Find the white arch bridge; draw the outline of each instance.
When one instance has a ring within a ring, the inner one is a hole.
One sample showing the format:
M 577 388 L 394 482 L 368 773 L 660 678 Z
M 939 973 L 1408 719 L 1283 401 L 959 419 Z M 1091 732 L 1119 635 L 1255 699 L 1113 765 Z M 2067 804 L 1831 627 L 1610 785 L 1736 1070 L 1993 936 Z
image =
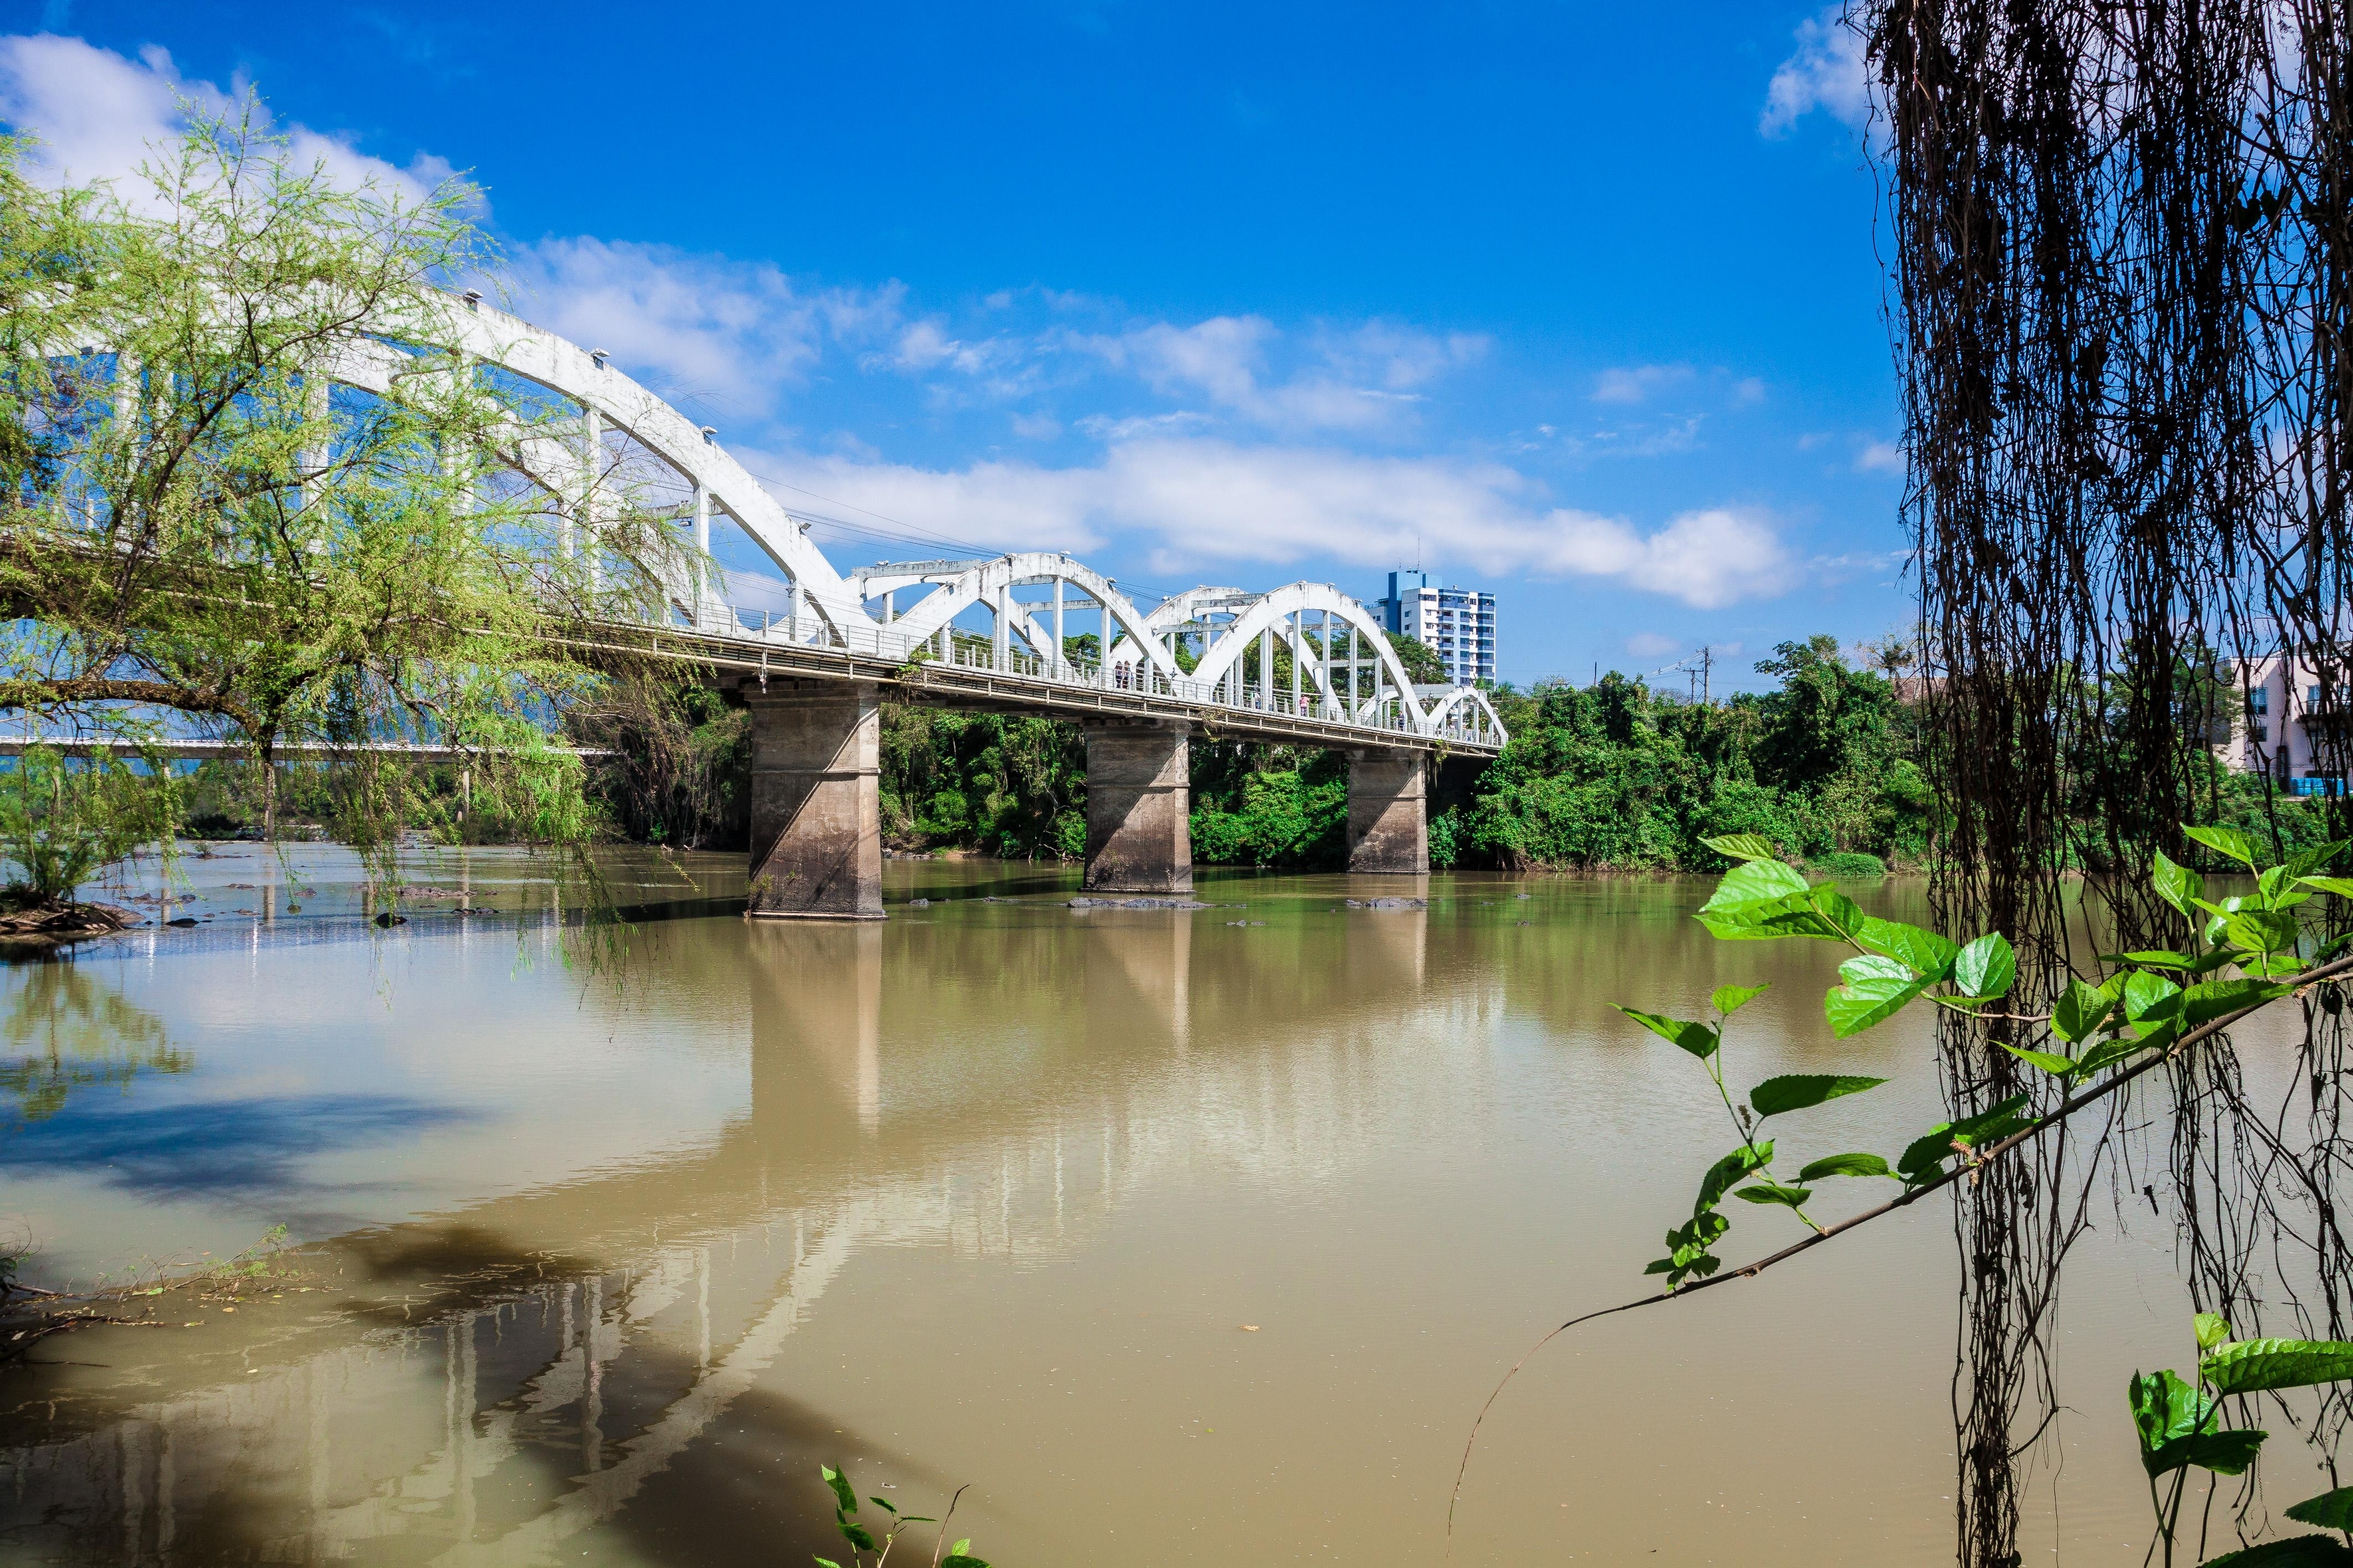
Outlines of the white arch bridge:
M 448 301 L 445 346 L 515 376 L 577 409 L 572 437 L 536 440 L 532 466 L 594 558 L 596 521 L 620 502 L 615 474 L 652 474 L 708 563 L 714 519 L 731 521 L 783 574 L 760 608 L 733 602 L 724 572 L 670 584 L 665 634 L 742 694 L 755 714 L 752 791 L 754 914 L 880 919 L 878 699 L 1039 713 L 1081 721 L 1088 737 L 1087 887 L 1097 891 L 1175 895 L 1191 890 L 1187 760 L 1191 735 L 1277 741 L 1345 750 L 1350 758 L 1350 868 L 1372 873 L 1427 871 L 1426 787 L 1433 761 L 1492 759 L 1508 737 L 1484 694 L 1473 688 L 1416 685 L 1366 608 L 1329 584 L 1299 582 L 1265 593 L 1202 586 L 1144 609 L 1103 575 L 1061 552 L 884 563 L 839 573 L 808 536 L 809 522 L 783 507 L 715 437 L 595 352 L 468 297 Z M 338 369 L 337 378 L 380 392 L 397 366 L 373 357 Z

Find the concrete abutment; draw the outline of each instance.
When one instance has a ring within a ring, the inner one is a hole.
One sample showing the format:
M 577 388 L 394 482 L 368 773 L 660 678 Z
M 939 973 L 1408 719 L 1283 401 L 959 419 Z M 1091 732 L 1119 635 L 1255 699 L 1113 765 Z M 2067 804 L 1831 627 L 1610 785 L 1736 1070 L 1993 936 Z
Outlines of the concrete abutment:
M 1084 887 L 1088 891 L 1164 895 L 1188 894 L 1194 889 L 1189 824 L 1189 739 L 1186 725 L 1147 724 L 1091 724 L 1086 728 L 1087 825 Z
M 749 783 L 751 861 L 747 919 L 882 920 L 879 775 L 880 702 L 874 682 L 775 680 L 744 693 L 752 716 L 752 757 Z
M 1430 868 L 1427 819 L 1427 763 L 1420 752 L 1356 749 L 1349 752 L 1347 824 L 1350 872 L 1372 874 L 1426 874 Z

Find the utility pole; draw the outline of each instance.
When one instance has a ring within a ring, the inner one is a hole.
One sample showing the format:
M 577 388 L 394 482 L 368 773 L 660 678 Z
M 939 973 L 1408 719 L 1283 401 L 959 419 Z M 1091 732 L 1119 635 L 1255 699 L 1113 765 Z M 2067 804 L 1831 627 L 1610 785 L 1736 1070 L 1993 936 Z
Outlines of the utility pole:
M 1712 645 L 1704 645 L 1700 658 L 1700 676 L 1701 700 L 1704 706 L 1711 701 Z

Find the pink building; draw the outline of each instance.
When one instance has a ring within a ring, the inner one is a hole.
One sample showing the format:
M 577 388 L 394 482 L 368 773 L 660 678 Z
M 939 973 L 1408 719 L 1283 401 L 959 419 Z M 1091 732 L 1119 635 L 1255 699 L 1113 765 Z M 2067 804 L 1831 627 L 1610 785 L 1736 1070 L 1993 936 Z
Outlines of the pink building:
M 2316 672 L 2275 655 L 2253 665 L 2248 674 L 2244 710 L 2233 720 L 2228 737 L 2214 747 L 2217 756 L 2236 771 L 2267 773 L 2294 794 L 2337 793 L 2343 784 L 2330 782 L 2330 771 L 2317 743 L 2321 724 L 2321 678 Z M 2341 692 L 2337 700 L 2340 707 L 2348 699 Z

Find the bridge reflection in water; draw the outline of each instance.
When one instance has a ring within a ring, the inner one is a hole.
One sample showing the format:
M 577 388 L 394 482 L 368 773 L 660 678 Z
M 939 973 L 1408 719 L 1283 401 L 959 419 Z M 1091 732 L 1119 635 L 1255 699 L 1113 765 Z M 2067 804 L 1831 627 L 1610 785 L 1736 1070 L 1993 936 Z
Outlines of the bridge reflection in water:
M 1212 914 L 1094 910 L 1019 901 L 881 925 L 690 921 L 646 928 L 624 969 L 587 981 L 584 1031 L 661 1013 L 669 998 L 739 998 L 750 1039 L 748 1110 L 702 1142 L 581 1179 L 332 1239 L 307 1254 L 329 1308 L 248 1303 L 238 1319 L 173 1297 L 165 1312 L 206 1319 L 206 1330 L 96 1331 L 62 1342 L 83 1365 L 33 1368 L 0 1391 L 0 1533 L 12 1556 L 133 1563 L 357 1559 L 447 1563 L 797 1560 L 823 1541 L 816 1463 L 849 1455 L 905 1479 L 911 1506 L 948 1489 L 893 1447 L 920 1450 L 923 1435 L 860 1431 L 776 1387 L 773 1366 L 850 1265 L 881 1248 L 946 1249 L 960 1258 L 1047 1261 L 1094 1245 L 1134 1195 L 1204 1161 L 1278 1181 L 1345 1164 L 1364 1150 L 1367 1098 L 1427 1094 L 1429 1071 L 1392 1072 L 1396 1058 L 1476 1037 L 1500 1006 L 1498 977 L 1460 973 L 1440 998 L 1424 994 L 1427 915 L 1419 910 L 1348 912 L 1231 932 Z M 1194 969 L 1198 944 L 1258 943 L 1250 962 Z

